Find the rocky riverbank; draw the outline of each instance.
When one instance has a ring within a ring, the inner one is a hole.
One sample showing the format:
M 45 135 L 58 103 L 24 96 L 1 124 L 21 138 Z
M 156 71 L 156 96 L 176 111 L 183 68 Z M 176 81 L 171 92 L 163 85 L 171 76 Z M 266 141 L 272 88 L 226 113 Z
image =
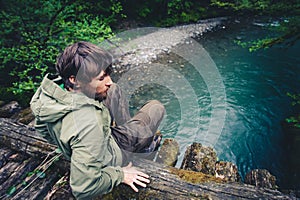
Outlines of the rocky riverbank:
M 215 19 L 201 20 L 195 24 L 191 24 L 187 25 L 177 26 L 169 28 L 156 28 L 152 27 L 142 28 L 136 28 L 122 32 L 117 35 L 116 44 L 112 40 L 112 48 L 115 48 L 113 52 L 116 57 L 116 61 L 114 67 L 116 72 L 121 73 L 125 70 L 127 70 L 131 67 L 133 67 L 145 64 L 149 64 L 157 59 L 160 54 L 166 53 L 170 53 L 174 47 L 182 43 L 186 42 L 190 38 L 199 36 L 214 29 L 224 27 L 223 23 L 228 19 L 226 18 L 213 18 Z

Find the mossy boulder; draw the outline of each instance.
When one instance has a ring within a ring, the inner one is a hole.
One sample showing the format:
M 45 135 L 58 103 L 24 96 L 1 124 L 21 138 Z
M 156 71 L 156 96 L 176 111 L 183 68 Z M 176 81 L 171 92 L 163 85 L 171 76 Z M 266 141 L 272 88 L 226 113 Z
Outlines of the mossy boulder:
M 202 146 L 202 144 L 198 143 L 193 143 L 192 145 L 188 147 L 185 153 L 184 158 L 182 164 L 180 168 L 182 169 L 194 171 L 199 172 L 201 172 L 205 174 L 215 175 L 215 164 L 217 160 L 216 152 L 213 148 L 209 147 Z
M 250 184 L 259 187 L 261 187 L 275 189 L 277 188 L 276 183 L 276 177 L 271 174 L 268 170 L 264 169 L 254 169 L 247 173 L 245 177 L 245 181 L 243 181 L 247 184 Z
M 241 182 L 241 177 L 238 171 L 238 169 L 236 165 L 230 162 L 222 161 L 217 161 L 215 165 L 215 176 L 229 182 Z
M 156 162 L 160 163 L 167 166 L 175 166 L 178 159 L 179 151 L 179 145 L 177 141 L 174 139 L 168 138 L 166 139 L 165 139 L 158 153 L 156 160 Z

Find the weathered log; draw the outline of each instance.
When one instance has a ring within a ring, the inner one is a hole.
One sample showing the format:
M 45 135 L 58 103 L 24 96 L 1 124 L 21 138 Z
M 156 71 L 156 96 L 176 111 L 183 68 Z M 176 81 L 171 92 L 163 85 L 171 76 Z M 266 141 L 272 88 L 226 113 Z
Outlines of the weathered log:
M 42 139 L 36 131 L 30 127 L 27 126 L 23 124 L 10 119 L 2 118 L 0 118 L 0 136 L 1 144 L 11 149 L 22 152 L 31 156 L 37 156 L 37 157 L 46 155 L 50 152 L 55 150 L 57 147 L 46 142 L 46 140 Z
M 146 173 L 150 174 L 151 178 L 151 182 L 146 189 L 141 189 L 139 193 L 133 193 L 128 186 L 121 185 L 118 191 L 116 188 L 110 195 L 111 198 L 103 198 L 106 199 L 178 199 L 293 199 L 293 197 L 287 196 L 276 190 L 272 190 L 264 188 L 257 188 L 253 186 L 240 183 L 222 183 L 222 180 L 213 177 L 199 172 L 187 171 L 170 167 L 164 168 L 160 164 L 145 160 L 134 161 L 133 164 L 144 168 Z M 187 178 L 183 177 L 187 175 Z
M 0 168 L 1 168 L 5 165 L 7 164 L 9 159 L 8 158 L 13 154 L 15 153 L 10 149 L 8 148 L 1 148 L 0 155 Z
M 11 162 L 7 164 L 0 169 L 0 184 L 2 188 L 3 183 L 6 181 L 19 165 L 19 163 L 15 162 Z
M 135 193 L 127 186 L 122 184 L 118 187 L 114 189 L 112 193 L 104 196 L 105 199 L 133 199 L 131 198 L 140 199 L 296 199 L 291 196 L 285 195 L 278 191 L 265 188 L 258 188 L 249 185 L 238 183 L 225 183 L 220 179 L 199 172 L 195 172 L 177 169 L 173 167 L 165 167 L 158 163 L 151 161 L 142 159 L 138 159 L 133 162 L 135 166 L 139 167 L 143 171 L 150 175 L 151 179 L 151 183 L 145 188 L 140 188 L 140 193 Z M 12 121 L 8 119 L 0 119 L 0 141 L 1 145 L 7 145 L 11 148 L 16 150 L 23 151 L 33 156 L 41 156 L 42 154 L 46 155 L 55 149 L 55 146 L 49 144 L 37 137 L 35 131 L 31 130 L 26 126 Z M 62 161 L 57 164 L 64 164 L 64 162 Z
M 1 167 L 0 172 L 0 200 L 17 199 L 43 199 L 51 188 L 54 183 L 60 178 L 61 173 L 59 168 L 51 167 L 43 173 L 43 168 L 48 167 L 47 162 L 42 162 L 46 165 L 41 165 L 42 161 L 36 158 L 32 157 L 24 156 L 19 153 L 14 152 L 13 154 L 6 159 L 6 164 Z M 0 151 L 4 150 L 6 153 L 6 148 L 0 148 Z M 50 160 L 47 159 L 43 161 Z
M 69 172 L 67 172 L 58 180 L 48 193 L 44 199 L 49 200 L 59 200 L 66 199 L 71 200 L 75 199 L 71 192 L 70 185 L 68 184 L 69 176 Z
M 20 169 L 20 166 L 27 157 L 25 157 L 22 155 L 11 151 L 9 152 L 6 151 L 6 149 L 1 148 L 1 151 L 3 151 L 7 153 L 5 158 L 4 158 L 5 160 L 3 164 L 0 169 L 0 195 L 4 188 L 4 185 L 7 183 L 8 179 L 12 179 L 11 177 L 19 171 L 21 171 L 22 167 Z
M 16 193 L 14 197 L 14 199 L 22 200 L 20 199 L 28 200 L 30 199 L 34 200 L 39 199 L 43 199 L 46 195 L 48 192 L 57 181 L 60 177 L 61 172 L 56 169 L 56 168 L 53 167 L 48 170 L 45 173 L 44 177 L 38 178 L 35 179 L 32 183 L 27 189 L 22 189 L 25 187 L 20 187 L 20 188 Z M 28 182 L 30 183 L 30 179 Z M 35 178 L 35 176 L 32 177 Z
M 21 110 L 21 108 L 18 102 L 14 101 L 11 101 L 0 108 L 0 117 L 4 117 L 6 118 L 10 117 Z
M 38 162 L 32 158 L 31 157 L 28 161 L 19 163 L 16 163 L 13 168 L 6 168 L 7 171 L 10 171 L 10 173 L 8 177 L 5 178 L 7 178 L 0 187 L 0 195 L 1 197 L 7 192 L 9 188 L 17 185 L 21 184 L 25 176 L 26 178 L 27 173 L 34 170 L 37 165 L 38 167 Z
M 24 124 L 28 124 L 33 121 L 35 117 L 34 116 L 30 107 L 29 107 L 27 108 L 26 108 L 17 113 L 16 113 L 10 117 L 12 118 L 10 119 L 15 119 L 20 122 Z

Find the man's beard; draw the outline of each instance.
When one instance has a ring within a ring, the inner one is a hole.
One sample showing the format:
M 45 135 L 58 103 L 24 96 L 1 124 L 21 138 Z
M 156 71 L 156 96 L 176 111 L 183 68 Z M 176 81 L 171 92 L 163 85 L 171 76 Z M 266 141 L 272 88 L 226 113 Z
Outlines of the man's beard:
M 100 102 L 106 99 L 107 95 L 103 95 L 98 93 L 99 94 L 95 93 L 95 95 L 94 99 Z

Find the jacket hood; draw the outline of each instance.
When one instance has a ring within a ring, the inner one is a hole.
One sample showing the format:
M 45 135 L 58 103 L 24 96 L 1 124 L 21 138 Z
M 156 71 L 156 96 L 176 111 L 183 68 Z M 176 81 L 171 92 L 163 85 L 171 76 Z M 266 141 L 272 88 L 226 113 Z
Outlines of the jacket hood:
M 81 93 L 76 93 L 68 91 L 58 85 L 62 83 L 62 79 L 58 76 L 53 77 L 48 73 L 44 78 L 40 86 L 32 98 L 30 104 L 33 112 L 37 120 L 48 123 L 54 122 L 60 119 L 68 113 L 79 108 L 88 104 L 93 105 L 101 109 L 105 106 L 102 103 L 88 97 Z

